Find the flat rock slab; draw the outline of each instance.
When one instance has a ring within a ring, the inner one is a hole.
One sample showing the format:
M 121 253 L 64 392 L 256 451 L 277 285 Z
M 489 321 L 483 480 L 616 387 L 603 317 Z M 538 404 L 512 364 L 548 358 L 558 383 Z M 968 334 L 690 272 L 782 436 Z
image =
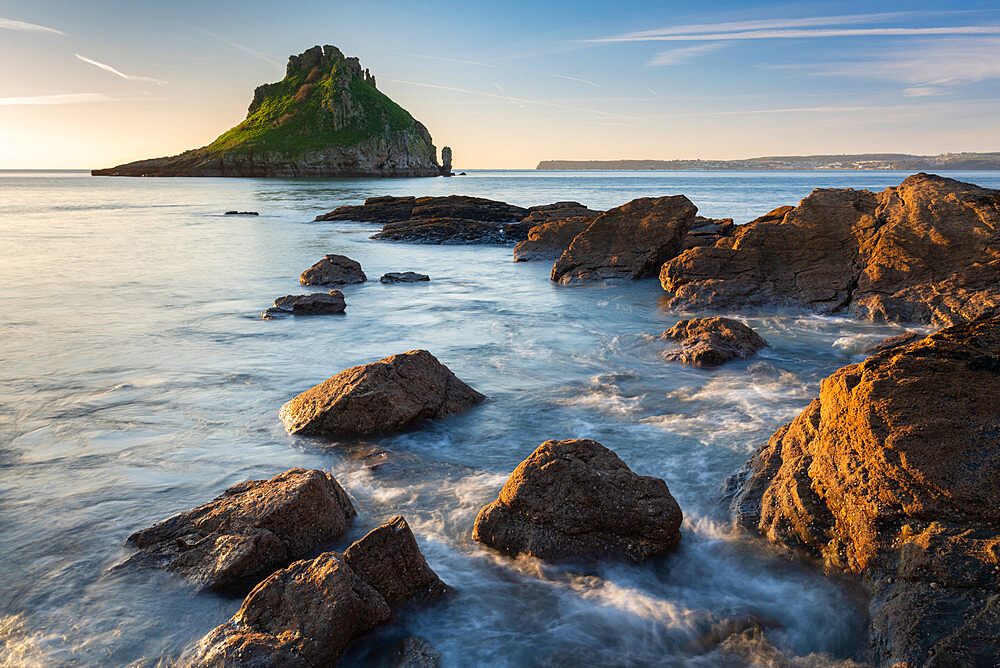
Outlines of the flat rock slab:
M 414 350 L 384 358 L 376 362 L 350 368 L 297 396 L 281 408 L 280 417 L 288 431 L 293 434 L 338 436 L 343 435 L 367 436 L 400 431 L 422 420 L 441 418 L 466 409 L 485 400 L 484 396 L 463 382 L 426 350 Z
M 869 639 L 873 656 L 884 665 L 955 666 L 1000 665 L 1000 598 L 997 593 L 1000 558 L 1000 331 L 1000 317 L 988 317 L 946 328 L 928 337 L 885 349 L 861 363 L 843 367 L 821 383 L 819 395 L 797 418 L 777 431 L 729 481 L 728 488 L 735 491 L 732 511 L 738 523 L 778 544 L 783 550 L 825 562 L 826 568 L 862 574 L 872 590 Z
M 367 278 L 361 267 L 360 263 L 343 255 L 329 254 L 300 275 L 300 283 L 304 285 L 335 285 L 364 283 Z
M 381 223 L 408 222 L 446 218 L 488 222 L 516 222 L 528 215 L 528 209 L 489 199 L 457 195 L 438 197 L 400 197 L 386 196 L 368 197 L 361 206 L 342 206 L 326 214 L 317 216 L 316 221 L 348 221 Z
M 663 263 L 677 255 L 688 232 L 694 222 L 697 209 L 685 196 L 636 199 L 602 214 L 574 239 L 553 266 L 551 280 L 563 284 L 608 280 L 627 280 L 656 275 Z
M 553 440 L 543 443 L 515 469 L 500 492 L 499 498 L 482 509 L 475 522 L 473 534 L 474 539 L 498 550 L 512 554 L 525 554 L 548 560 L 623 558 L 638 562 L 669 551 L 678 545 L 683 514 L 662 479 L 636 475 L 615 453 L 593 440 Z
M 252 216 L 259 216 L 259 213 L 255 211 L 242 211 L 230 210 L 225 212 L 225 215 L 231 215 Z
M 343 555 L 330 551 L 310 560 L 298 561 L 268 577 L 244 601 L 238 612 L 227 622 L 206 635 L 193 650 L 190 665 L 202 668 L 238 666 L 281 666 L 310 667 L 335 665 L 346 647 L 351 641 L 390 619 L 394 608 L 416 599 L 426 602 L 447 592 L 448 588 L 428 566 L 408 525 L 402 517 L 396 517 L 350 546 Z
M 326 293 L 315 293 L 307 295 L 290 295 L 278 298 L 274 302 L 274 306 L 264 311 L 260 316 L 265 319 L 270 319 L 287 315 L 303 316 L 314 315 L 341 314 L 346 310 L 346 302 L 342 292 L 338 290 L 331 290 Z
M 380 279 L 380 282 L 385 283 L 398 283 L 421 282 L 425 282 L 430 280 L 429 275 L 409 271 L 404 272 L 392 272 L 384 274 Z
M 755 354 L 759 349 L 768 346 L 767 342 L 753 330 L 740 321 L 722 317 L 684 319 L 662 334 L 661 338 L 679 342 L 680 348 L 665 352 L 664 357 L 669 360 L 674 360 L 700 367 L 714 367 L 733 359 L 745 359 Z
M 233 486 L 211 502 L 176 515 L 131 535 L 127 541 L 139 550 L 119 567 L 152 567 L 170 569 L 205 587 L 218 588 L 258 581 L 275 570 L 308 553 L 321 544 L 343 535 L 357 514 L 347 494 L 332 476 L 325 471 L 294 468 L 269 480 L 252 480 Z
M 456 245 L 494 245 L 512 243 L 522 239 L 527 232 L 519 223 L 504 223 L 455 218 L 436 218 L 390 223 L 384 225 L 381 232 L 374 234 L 369 238 L 377 240 L 425 244 Z

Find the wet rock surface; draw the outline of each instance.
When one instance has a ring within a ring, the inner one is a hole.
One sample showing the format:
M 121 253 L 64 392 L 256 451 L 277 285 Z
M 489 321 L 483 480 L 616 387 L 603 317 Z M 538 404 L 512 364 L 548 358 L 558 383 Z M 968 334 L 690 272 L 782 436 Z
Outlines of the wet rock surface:
M 680 252 L 693 248 L 703 246 L 712 246 L 719 240 L 733 235 L 737 227 L 732 218 L 722 219 L 707 219 L 699 216 L 695 218 L 681 245 Z
M 678 349 L 665 352 L 665 358 L 701 367 L 714 367 L 733 359 L 745 359 L 755 354 L 759 349 L 767 346 L 767 342 L 753 330 L 740 321 L 729 318 L 716 317 L 683 320 L 662 334 L 660 338 L 676 341 L 681 345 Z
M 771 305 L 807 307 L 825 313 L 845 311 L 872 320 L 929 322 L 945 325 L 966 321 L 1000 309 L 1000 192 L 933 175 L 917 174 L 877 194 L 868 191 L 817 189 L 795 208 L 783 207 L 735 230 L 732 236 L 719 239 L 714 245 L 692 248 L 666 263 L 659 274 L 662 285 L 670 295 L 670 309 L 741 308 Z
M 730 480 L 735 520 L 788 550 L 822 561 L 827 567 L 862 574 L 873 592 L 869 638 L 874 660 L 883 665 L 931 666 L 994 665 L 1000 662 L 1000 646 L 993 641 L 1000 632 L 1000 485 L 1000 345 L 1000 318 L 993 317 L 953 326 L 911 343 L 886 349 L 861 363 L 844 367 L 822 382 L 820 394 L 802 414 L 776 432 Z
M 324 471 L 294 468 L 269 480 L 252 480 L 233 486 L 211 502 L 176 515 L 131 535 L 127 541 L 139 549 L 119 567 L 152 567 L 170 569 L 205 587 L 221 588 L 259 580 L 294 559 L 304 556 L 321 544 L 342 536 L 357 515 L 347 494 L 330 474 Z
M 351 545 L 343 555 L 328 551 L 313 559 L 300 561 L 274 573 L 252 591 L 232 618 L 205 636 L 192 653 L 190 665 L 202 667 L 229 666 L 305 666 L 314 667 L 334 665 L 351 641 L 390 619 L 394 609 L 417 597 L 442 594 L 448 589 L 427 565 L 405 520 L 397 516 L 387 524 L 377 528 Z
M 345 256 L 336 254 L 329 254 L 315 264 L 300 275 L 300 283 L 304 285 L 335 285 L 363 283 L 368 279 L 361 267 L 360 263 Z
M 549 260 L 557 260 L 577 236 L 589 227 L 601 212 L 591 210 L 575 202 L 562 202 L 532 210 L 531 214 L 522 223 L 529 221 L 533 223 L 528 232 L 525 240 L 518 243 L 514 249 L 514 261 Z
M 385 224 L 381 231 L 369 237 L 377 240 L 425 244 L 499 245 L 520 241 L 528 233 L 517 223 L 503 223 L 453 218 L 436 218 L 431 219 L 390 223 Z
M 297 396 L 282 407 L 280 417 L 289 433 L 307 435 L 370 435 L 400 431 L 422 420 L 440 418 L 466 409 L 485 400 L 484 396 L 463 382 L 426 350 L 414 350 L 385 358 L 376 362 L 350 368 Z
M 675 256 L 694 221 L 697 208 L 683 195 L 669 197 L 636 199 L 602 214 L 572 241 L 570 245 L 553 266 L 551 279 L 562 284 L 613 279 L 633 279 L 656 275 L 663 263 Z
M 404 197 L 380 196 L 366 198 L 364 205 L 342 206 L 328 213 L 316 217 L 315 221 L 347 221 L 385 223 L 424 221 L 438 219 L 456 219 L 487 222 L 517 222 L 529 214 L 528 209 L 489 199 L 458 195 L 440 197 Z
M 263 319 L 269 319 L 289 315 L 301 316 L 316 315 L 339 314 L 344 312 L 346 308 L 346 302 L 342 292 L 338 290 L 332 290 L 326 293 L 315 293 L 307 295 L 289 295 L 275 299 L 273 307 L 267 309 L 261 314 Z
M 499 498 L 482 509 L 475 522 L 473 534 L 474 539 L 498 550 L 512 554 L 525 554 L 548 560 L 619 558 L 640 561 L 662 554 L 674 548 L 679 542 L 682 513 L 663 480 L 637 475 L 612 451 L 593 440 L 551 440 L 542 444 L 515 469 L 500 492 Z
M 425 282 L 430 280 L 428 275 L 410 271 L 404 272 L 392 272 L 384 274 L 380 279 L 380 283 L 398 283 L 421 282 Z

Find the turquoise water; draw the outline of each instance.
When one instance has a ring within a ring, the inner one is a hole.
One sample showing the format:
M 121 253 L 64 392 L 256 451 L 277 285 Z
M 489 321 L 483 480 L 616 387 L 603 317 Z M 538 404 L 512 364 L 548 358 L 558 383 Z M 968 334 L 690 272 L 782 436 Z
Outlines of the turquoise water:
M 776 621 L 770 639 L 788 652 L 848 657 L 864 642 L 864 601 L 853 587 L 777 557 L 756 540 L 731 529 L 721 491 L 723 480 L 781 424 L 795 416 L 817 392 L 820 380 L 842 365 L 861 360 L 863 347 L 901 328 L 799 313 L 754 312 L 745 317 L 772 345 L 756 358 L 708 372 L 663 362 L 657 336 L 683 315 L 662 310 L 657 281 L 568 288 L 550 284 L 545 263 L 512 263 L 510 247 L 421 246 L 370 241 L 373 225 L 310 222 L 318 213 L 377 194 L 471 194 L 527 205 L 570 199 L 603 209 L 640 196 L 685 193 L 706 216 L 748 220 L 779 205 L 795 203 L 814 187 L 884 188 L 906 177 L 896 172 L 527 172 L 476 172 L 450 179 L 382 180 L 110 179 L 75 173 L 0 172 L 0 354 L 0 665 L 167 665 L 237 609 L 241 600 L 197 592 L 171 574 L 105 572 L 129 553 L 122 543 L 132 531 L 213 498 L 230 484 L 300 466 L 330 469 L 354 498 L 360 516 L 337 550 L 397 513 L 407 517 L 431 565 L 458 593 L 440 606 L 410 613 L 355 644 L 344 659 L 345 665 L 378 665 L 395 639 L 417 633 L 443 652 L 445 665 L 714 665 L 702 639 L 724 620 L 752 613 Z M 616 451 L 636 472 L 663 477 L 687 515 L 680 552 L 642 566 L 607 564 L 585 573 L 496 556 L 470 540 L 478 508 L 493 499 L 509 472 L 544 439 L 592 437 Z M 414 348 L 426 348 L 492 401 L 459 416 L 374 442 L 334 442 L 288 436 L 276 418 L 281 403 L 344 368 Z M 345 254 L 361 262 L 371 281 L 345 288 L 347 315 L 264 321 L 257 316 L 275 297 L 299 292 L 298 274 L 328 252 Z M 391 465 L 372 473 L 356 455 L 374 445 L 396 453 Z M 381 285 L 377 276 L 402 269 L 428 273 L 430 284 Z M 985 186 L 1000 187 L 1000 172 L 949 174 Z M 259 218 L 221 216 L 226 209 L 259 210 Z

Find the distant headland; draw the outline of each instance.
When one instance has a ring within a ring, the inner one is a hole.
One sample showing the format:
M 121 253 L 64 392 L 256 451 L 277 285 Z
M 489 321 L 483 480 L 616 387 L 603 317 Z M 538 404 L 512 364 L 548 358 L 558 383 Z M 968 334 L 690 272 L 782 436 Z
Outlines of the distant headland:
M 736 160 L 705 160 L 695 159 L 673 160 L 547 160 L 539 162 L 536 169 L 541 170 L 788 170 L 900 170 L 908 171 L 942 170 L 1000 170 L 1000 152 L 986 153 L 948 153 L 932 156 L 881 153 L 861 154 L 760 157 Z
M 96 176 L 212 176 L 235 177 L 424 177 L 451 174 L 451 149 L 442 149 L 442 166 L 437 163 L 437 152 L 427 128 L 377 88 L 375 78 L 354 58 L 348 58 L 335 46 L 316 46 L 289 58 L 284 79 L 257 87 L 245 120 L 204 147 L 168 157 L 148 159 L 90 172 Z

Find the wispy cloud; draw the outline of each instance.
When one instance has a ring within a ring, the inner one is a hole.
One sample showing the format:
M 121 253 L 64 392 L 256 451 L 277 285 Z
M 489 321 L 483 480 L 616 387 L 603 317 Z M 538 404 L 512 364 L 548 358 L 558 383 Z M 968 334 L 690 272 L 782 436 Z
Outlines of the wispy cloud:
M 0 29 L 19 31 L 39 32 L 52 33 L 62 35 L 66 35 L 66 33 L 57 29 L 12 19 L 0 18 Z
M 229 46 L 245 52 L 278 68 L 282 68 L 284 64 L 252 48 L 201 28 L 191 26 L 194 30 L 217 40 Z
M 429 83 L 390 79 L 381 79 L 386 82 L 457 92 L 471 95 L 510 101 L 527 105 L 536 105 L 563 109 L 582 112 L 606 117 L 645 121 L 647 119 L 640 117 L 620 114 L 593 109 L 566 105 L 548 101 L 530 99 L 510 96 L 506 94 L 485 92 Z
M 600 87 L 599 84 L 589 80 L 573 76 L 558 74 L 552 74 L 551 76 L 572 81 L 580 82 L 593 87 Z
M 126 80 L 147 82 L 154 83 L 158 85 L 163 85 L 168 82 L 151 77 L 126 74 L 111 66 L 78 54 L 74 54 L 76 58 L 84 62 L 92 65 L 100 69 Z
M 696 57 L 703 54 L 718 50 L 723 44 L 717 42 L 689 47 L 685 47 L 667 50 L 660 52 L 646 63 L 647 66 L 655 67 L 671 65 Z
M 818 113 L 846 113 L 871 111 L 882 107 L 864 106 L 815 106 L 813 107 L 797 107 L 766 109 L 717 111 L 713 115 L 749 115 L 772 114 Z
M 501 94 L 504 97 L 513 104 L 523 110 L 527 110 L 527 107 L 522 103 L 516 99 L 507 94 L 503 87 L 498 83 L 494 82 L 493 85 Z
M 954 26 L 950 27 L 923 27 L 919 28 L 903 27 L 809 29 L 767 30 L 757 30 L 737 32 L 725 32 L 696 34 L 658 35 L 646 37 L 626 39 L 622 38 L 595 40 L 601 42 L 698 41 L 721 41 L 771 39 L 793 39 L 862 36 L 914 36 L 937 35 L 987 35 L 1000 34 L 1000 26 Z
M 75 94 L 60 94 L 36 96 L 16 97 L 10 97 L 0 98 L 0 106 L 25 105 L 57 105 L 74 104 L 111 101 L 115 99 L 100 93 L 77 93 Z

